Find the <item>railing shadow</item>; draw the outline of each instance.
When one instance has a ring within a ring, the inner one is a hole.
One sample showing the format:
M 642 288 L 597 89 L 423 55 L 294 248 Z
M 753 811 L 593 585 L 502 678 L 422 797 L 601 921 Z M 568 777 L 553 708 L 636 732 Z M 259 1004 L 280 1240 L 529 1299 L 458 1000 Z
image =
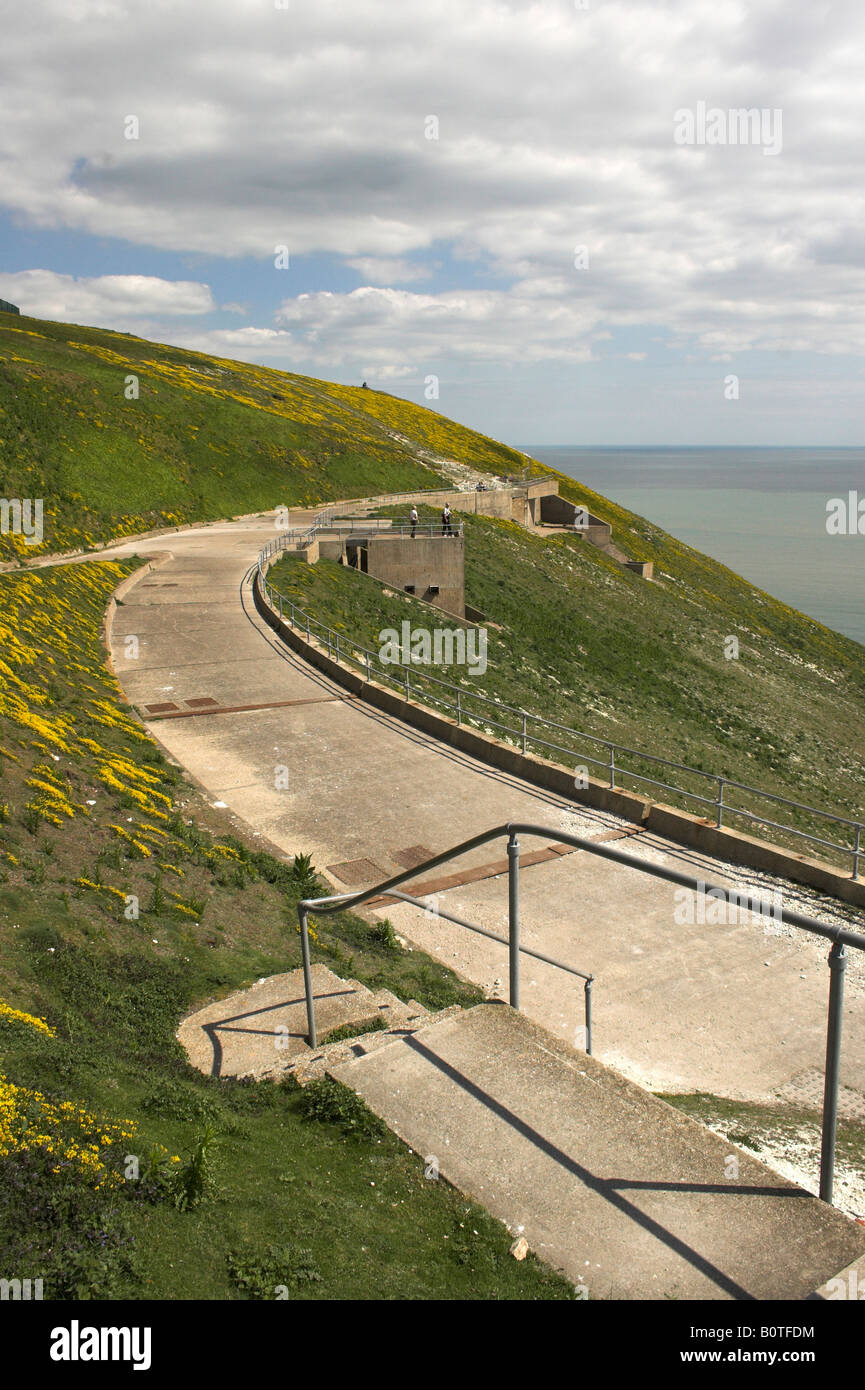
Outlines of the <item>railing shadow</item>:
M 758 1298 L 706 1256 L 622 1195 L 627 1190 L 717 1194 L 776 1198 L 780 1201 L 814 1200 L 803 1189 L 753 1185 L 658 1182 L 640 1181 L 623 1178 L 601 1178 L 522 1118 L 509 1107 L 436 1053 L 414 1034 L 406 1038 L 406 1045 L 537 1149 L 706 1277 L 720 1289 L 737 1300 L 753 1301 Z

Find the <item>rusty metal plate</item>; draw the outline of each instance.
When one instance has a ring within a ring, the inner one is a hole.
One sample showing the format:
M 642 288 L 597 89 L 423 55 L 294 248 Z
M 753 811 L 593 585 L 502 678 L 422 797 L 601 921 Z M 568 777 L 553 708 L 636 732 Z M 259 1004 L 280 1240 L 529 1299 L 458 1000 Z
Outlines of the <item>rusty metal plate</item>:
M 343 862 L 326 866 L 327 871 L 344 883 L 350 886 L 360 886 L 373 883 L 377 879 L 384 879 L 388 876 L 385 870 L 368 858 L 360 858 L 355 860 Z
M 392 851 L 391 856 L 395 862 L 407 869 L 416 868 L 433 857 L 433 851 L 422 845 L 415 845 L 399 850 Z

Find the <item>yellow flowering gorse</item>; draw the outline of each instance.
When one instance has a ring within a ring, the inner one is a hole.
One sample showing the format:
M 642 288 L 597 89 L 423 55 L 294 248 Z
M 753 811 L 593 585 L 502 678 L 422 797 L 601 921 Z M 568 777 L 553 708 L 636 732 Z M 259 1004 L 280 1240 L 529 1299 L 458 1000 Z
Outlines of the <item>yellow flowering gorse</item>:
M 122 1180 L 121 1171 L 106 1164 L 107 1150 L 132 1138 L 135 1132 L 134 1123 L 108 1121 L 69 1101 L 51 1101 L 38 1091 L 15 1084 L 0 1074 L 0 1158 L 20 1153 L 40 1151 L 56 1161 L 51 1171 L 60 1174 L 64 1163 L 70 1164 L 98 1188 L 117 1186 Z

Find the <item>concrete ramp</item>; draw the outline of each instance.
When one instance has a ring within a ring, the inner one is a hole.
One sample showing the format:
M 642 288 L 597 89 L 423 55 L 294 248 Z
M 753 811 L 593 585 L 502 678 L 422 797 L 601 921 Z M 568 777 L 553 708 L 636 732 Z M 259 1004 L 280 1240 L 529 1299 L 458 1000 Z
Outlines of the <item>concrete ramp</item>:
M 329 1071 L 351 1088 L 418 1153 L 437 1158 L 440 1175 L 484 1205 L 515 1232 L 520 1230 L 538 1255 L 587 1289 L 589 1299 L 803 1299 L 865 1252 L 865 1228 L 775 1174 L 746 1153 L 583 1053 L 577 1052 L 507 1005 L 489 1002 L 433 1025 Z

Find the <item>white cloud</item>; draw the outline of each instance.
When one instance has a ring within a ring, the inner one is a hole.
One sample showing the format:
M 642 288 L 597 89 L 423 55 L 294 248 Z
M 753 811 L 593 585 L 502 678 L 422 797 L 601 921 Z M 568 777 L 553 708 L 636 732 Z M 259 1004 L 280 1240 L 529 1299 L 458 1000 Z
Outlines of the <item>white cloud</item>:
M 359 272 L 366 280 L 369 285 L 380 286 L 409 283 L 430 278 L 433 270 L 429 265 L 416 264 L 401 258 L 373 257 L 357 257 L 348 259 L 346 263 L 349 267 Z
M 50 320 L 69 321 L 121 329 L 125 323 L 144 319 L 205 314 L 216 308 L 208 285 L 187 281 L 170 281 L 155 277 L 134 275 L 112 275 L 79 278 L 42 269 L 0 274 L 0 296 L 17 304 L 25 314 Z
M 19 218 L 43 227 L 74 229 L 180 253 L 196 252 L 270 260 L 281 243 L 293 254 L 332 252 L 369 282 L 363 292 L 286 297 L 277 322 L 289 335 L 245 328 L 244 348 L 296 353 L 320 363 L 355 354 L 397 372 L 450 346 L 458 359 L 583 362 L 604 330 L 660 325 L 666 339 L 708 358 L 751 350 L 865 354 L 865 205 L 860 146 L 865 110 L 861 58 L 865 13 L 858 0 L 790 7 L 788 0 L 599 0 L 583 11 L 568 0 L 414 0 L 397 7 L 391 0 L 294 0 L 282 11 L 269 0 L 211 0 L 193 24 L 189 7 L 162 0 L 48 0 L 42 7 L 20 8 L 4 29 L 5 82 L 0 97 L 0 199 Z M 770 160 L 751 147 L 681 147 L 674 142 L 674 112 L 701 103 L 726 110 L 753 107 L 783 110 L 784 149 Z M 145 307 L 157 316 L 207 312 L 207 288 L 174 286 L 162 304 L 105 287 L 96 292 L 97 317 L 80 291 L 71 312 L 95 323 Z M 445 246 L 462 289 L 411 295 L 398 287 L 422 281 Z M 139 139 L 123 138 L 128 114 L 140 121 Z M 588 250 L 588 269 L 573 268 L 577 245 Z M 424 138 L 429 115 L 438 116 L 438 140 Z
M 179 330 L 171 334 L 172 345 L 188 347 L 195 350 L 245 360 L 256 361 L 276 356 L 281 360 L 300 360 L 291 333 L 266 327 L 248 326 L 240 329 Z
M 421 368 L 447 357 L 456 361 L 479 360 L 528 364 L 553 359 L 575 363 L 590 359 L 590 334 L 599 317 L 597 311 L 586 311 L 577 304 L 565 305 L 555 293 L 542 294 L 517 286 L 510 292 L 466 290 L 424 295 L 396 289 L 364 287 L 346 294 L 324 292 L 303 295 L 284 301 L 276 315 L 277 323 L 292 329 L 296 358 L 322 364 L 362 360 L 370 366 L 393 373 L 397 369 Z

